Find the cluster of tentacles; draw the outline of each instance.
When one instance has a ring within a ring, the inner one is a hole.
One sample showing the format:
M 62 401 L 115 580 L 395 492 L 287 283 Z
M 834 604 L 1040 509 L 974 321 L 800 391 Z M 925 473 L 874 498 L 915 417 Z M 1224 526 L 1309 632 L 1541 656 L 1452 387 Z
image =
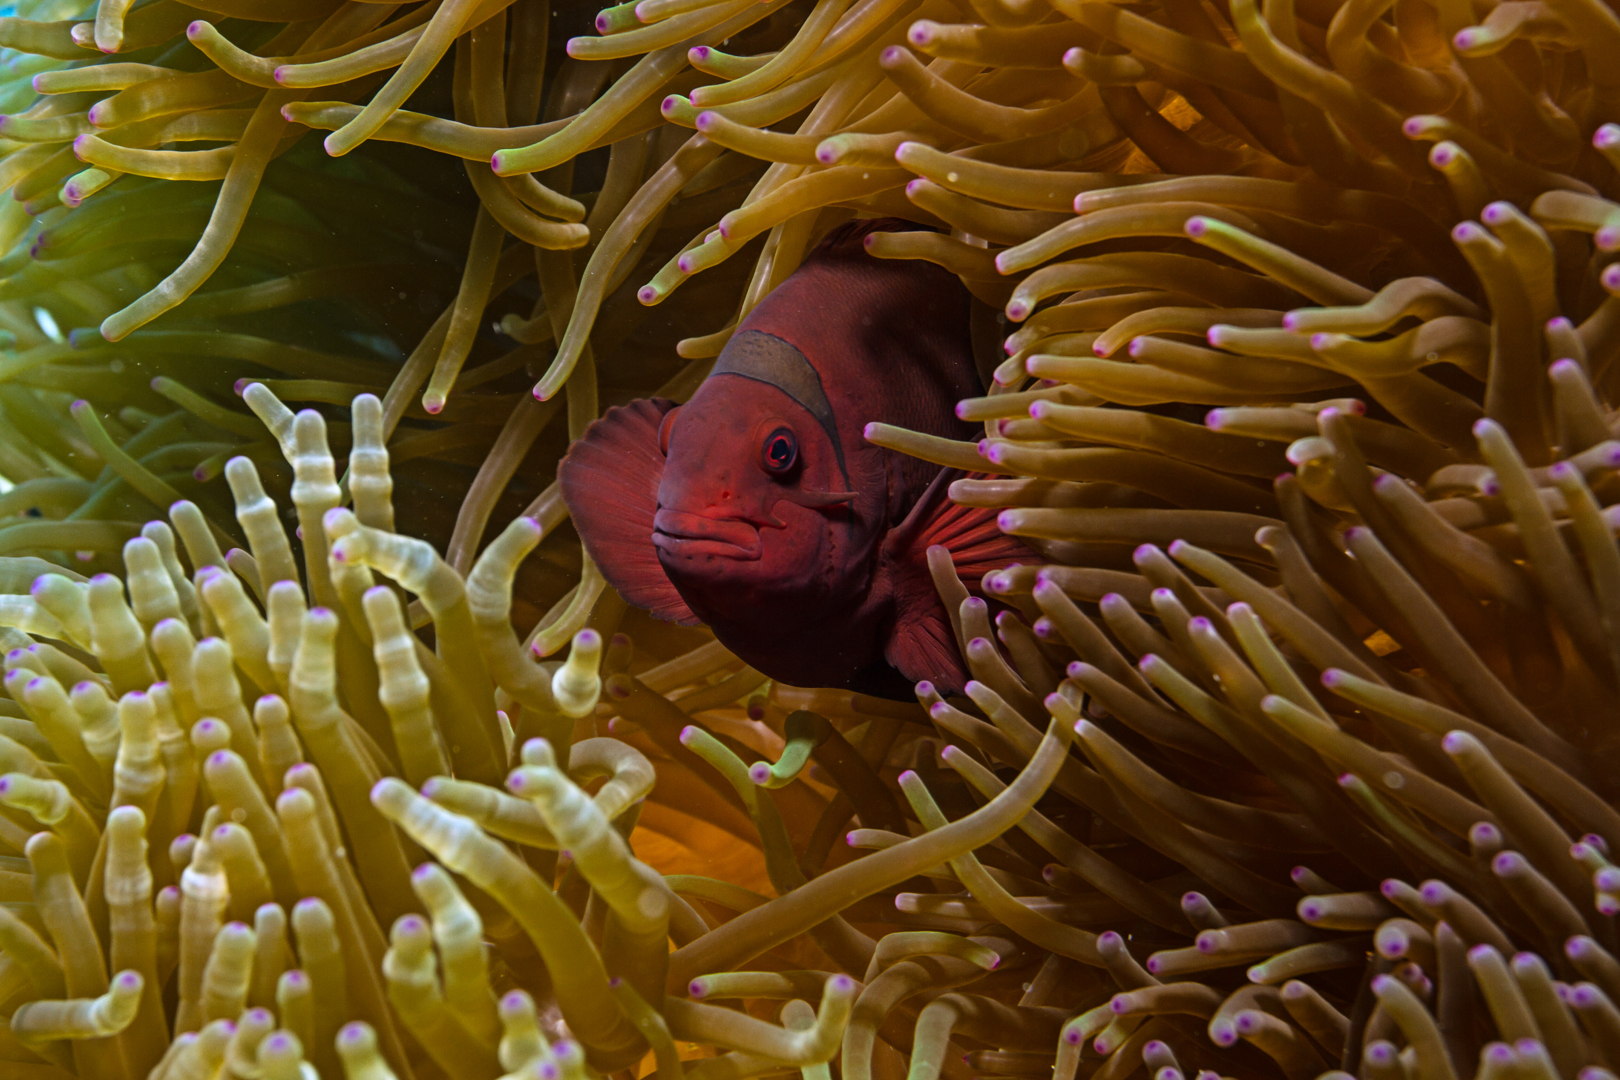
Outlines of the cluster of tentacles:
M 562 517 L 555 499 L 514 520 L 463 579 L 425 543 L 394 533 L 393 490 L 378 398 L 356 399 L 348 484 L 341 490 L 323 419 L 311 410 L 294 415 L 258 383 L 246 393 L 295 474 L 291 492 L 304 560 L 249 458 L 230 460 L 234 526 L 182 500 L 123 546 L 124 575 L 83 576 L 33 556 L 0 559 L 0 622 L 7 652 L 0 723 L 0 1007 L 0 1062 L 8 1077 L 427 1076 L 584 1077 L 649 1061 L 679 1077 L 674 1038 L 728 1051 L 709 1067 L 749 1074 L 823 1062 L 836 1053 L 858 984 L 831 971 L 792 982 L 794 999 L 813 981 L 819 1010 L 798 1001 L 775 1023 L 696 1001 L 665 1001 L 671 943 L 711 947 L 730 914 L 765 902 L 760 846 L 787 853 L 783 820 L 742 763 L 761 752 L 691 724 L 695 715 L 780 757 L 782 715 L 805 704 L 859 725 L 880 759 L 916 710 L 811 692 L 763 691 L 764 680 L 700 633 L 650 634 L 651 651 L 612 631 L 626 611 L 614 596 L 571 605 L 520 644 L 508 617 L 515 570 Z M 831 785 L 799 785 L 783 802 L 799 816 L 822 817 Z M 540 665 L 531 654 L 549 634 L 572 642 L 566 662 Z M 749 956 L 772 948 L 758 932 L 723 936 Z M 995 956 L 952 935 L 934 935 L 971 954 L 981 972 Z M 882 959 L 884 965 L 940 947 L 929 937 Z M 637 860 L 626 837 L 664 863 L 668 876 Z M 427 649 L 411 628 L 430 621 L 439 647 Z M 752 845 L 731 858 L 710 854 L 741 839 Z M 1020 796 L 1027 807 L 1044 786 L 1031 780 Z M 604 679 L 617 708 L 597 710 Z M 701 866 L 729 879 L 680 873 Z M 741 997 L 716 985 L 706 997 Z
M 0 408 L 18 436 L 0 439 L 5 476 L 52 483 L 7 505 L 52 519 L 142 521 L 178 493 L 228 515 L 222 464 L 242 452 L 275 472 L 275 455 L 230 390 L 257 377 L 289 401 L 339 407 L 359 391 L 378 392 L 397 461 L 423 461 L 420 482 L 435 495 L 469 489 L 448 536 L 422 521 L 464 572 L 513 477 L 543 473 L 602 406 L 638 392 L 689 393 L 738 321 L 833 223 L 852 214 L 896 214 L 945 229 L 877 239 L 874 254 L 940 261 L 1015 322 L 1075 291 L 1103 290 L 1110 303 L 1041 317 L 1013 338 L 1017 351 L 1072 357 L 1065 369 L 1115 405 L 1242 404 L 1310 398 L 1343 385 L 1455 453 L 1480 405 L 1524 440 L 1543 361 L 1575 346 L 1548 346 L 1541 326 L 1562 310 L 1602 375 L 1617 333 L 1600 281 L 1610 237 L 1614 88 L 1604 58 L 1620 53 L 1620 20 L 1598 0 L 1477 11 L 1454 3 L 1103 3 L 1096 0 L 772 0 L 768 3 L 642 0 L 601 10 L 589 35 L 578 10 L 533 0 L 396 5 L 315 0 L 295 6 L 212 0 L 215 6 L 29 4 L 0 23 L 7 60 L 0 183 L 13 194 L 0 217 L 0 316 L 20 345 L 0 374 Z M 97 405 L 107 436 L 167 485 L 157 500 L 102 466 L 104 444 L 68 406 L 81 397 Z M 1279 314 L 1302 302 L 1356 306 L 1378 295 L 1371 310 L 1277 334 Z M 432 159 L 465 173 L 476 218 L 446 214 L 443 178 L 418 186 Z M 1490 349 L 1520 357 L 1482 385 Z M 74 549 L 110 551 L 113 541 L 87 527 Z M 1215 323 L 1229 324 L 1210 349 L 1186 342 Z M 537 492 L 509 497 L 503 517 Z
M 1054 505 L 1015 511 L 1009 529 L 1068 538 L 1114 514 L 1162 524 L 1173 543 L 1134 550 L 1135 571 L 1016 566 L 988 580 L 999 614 L 938 568 L 974 680 L 960 699 L 919 686 L 920 709 L 771 685 L 713 644 L 638 647 L 611 592 L 569 604 L 535 633 L 573 640 L 566 662 L 540 665 L 519 642 L 508 618 L 514 570 L 561 514 L 550 498 L 503 530 L 464 580 L 425 544 L 395 534 L 380 400 L 356 399 L 347 507 L 319 414 L 293 414 L 257 385 L 245 394 L 292 467 L 304 566 L 248 458 L 228 464 L 240 534 L 185 501 L 124 546 L 125 574 L 87 580 L 28 557 L 5 561 L 8 634 L 0 841 L 12 848 L 3 933 L 7 1065 L 35 1076 L 292 1076 L 304 1068 L 348 1076 L 765 1075 L 936 1076 L 1215 1075 L 1310 1077 L 1337 1067 L 1364 1077 L 1518 1072 L 1595 1080 L 1620 1059 L 1612 914 L 1620 907 L 1620 874 L 1606 858 L 1620 825 L 1610 800 L 1615 635 L 1607 629 L 1620 562 L 1600 497 L 1604 444 L 1533 470 L 1493 421 L 1480 423 L 1476 493 L 1445 500 L 1499 520 L 1467 531 L 1360 456 L 1369 423 L 1341 406 L 1314 415 L 1331 453 L 1316 484 L 1279 482 L 1283 519 L 1228 513 L 1224 535 L 1195 510 L 1085 507 L 1091 483 L 1042 477 L 964 481 L 958 496 L 1043 492 Z M 1554 413 L 1563 428 L 1609 419 L 1577 370 Z M 1308 492 L 1330 487 L 1358 500 L 1368 524 L 1344 529 Z M 1557 597 L 1543 608 L 1509 609 L 1487 580 Z M 1601 654 L 1586 657 L 1566 610 L 1594 617 Z M 727 879 L 686 872 L 730 845 Z M 410 630 L 431 620 L 435 649 Z

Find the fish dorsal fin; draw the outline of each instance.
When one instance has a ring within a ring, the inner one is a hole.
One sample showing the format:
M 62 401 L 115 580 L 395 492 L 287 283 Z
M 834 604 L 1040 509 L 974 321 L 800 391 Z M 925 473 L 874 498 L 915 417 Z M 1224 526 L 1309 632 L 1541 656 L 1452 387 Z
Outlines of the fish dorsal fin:
M 998 508 L 961 506 L 950 501 L 946 494 L 949 484 L 964 474 L 947 468 L 934 479 L 905 520 L 891 530 L 884 542 L 883 562 L 894 578 L 897 618 L 885 651 L 885 659 L 911 681 L 930 680 L 942 691 L 960 690 L 968 679 L 949 614 L 940 598 L 928 565 L 928 550 L 937 546 L 948 552 L 957 574 L 967 589 L 978 594 L 983 576 L 1015 563 L 1040 561 L 1020 540 L 1002 533 L 997 524 Z
M 559 465 L 558 476 L 571 517 L 588 553 L 607 580 L 627 602 L 650 611 L 657 618 L 687 626 L 701 623 L 675 589 L 659 562 L 652 539 L 658 491 L 666 459 L 660 445 L 660 425 L 677 404 L 665 399 L 639 399 L 612 409 L 588 426 Z

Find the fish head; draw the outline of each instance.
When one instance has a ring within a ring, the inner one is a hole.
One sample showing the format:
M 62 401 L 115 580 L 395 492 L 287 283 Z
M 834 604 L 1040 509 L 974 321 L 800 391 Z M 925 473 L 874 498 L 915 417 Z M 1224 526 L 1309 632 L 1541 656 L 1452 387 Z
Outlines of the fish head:
M 839 443 L 811 412 L 778 386 L 734 374 L 716 374 L 706 381 L 690 402 L 666 414 L 658 435 L 667 458 L 658 490 L 652 541 L 661 567 L 695 614 L 707 622 L 754 623 L 774 616 L 773 605 L 791 602 L 796 618 L 812 617 L 847 599 L 854 584 L 850 556 L 864 546 L 856 492 L 849 491 Z

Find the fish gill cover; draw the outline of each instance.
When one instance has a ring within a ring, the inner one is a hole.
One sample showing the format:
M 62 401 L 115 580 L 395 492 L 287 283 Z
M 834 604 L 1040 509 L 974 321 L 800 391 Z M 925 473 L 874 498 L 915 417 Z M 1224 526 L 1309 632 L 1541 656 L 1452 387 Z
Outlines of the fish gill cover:
M 642 1 L 608 9 L 559 56 L 576 10 L 451 0 L 424 4 L 29 5 L 9 20 L 2 316 L 17 344 L 0 362 L 5 662 L 0 774 L 0 1072 L 18 1077 L 581 1076 L 887 1078 L 1217 1076 L 1609 1080 L 1620 1061 L 1614 725 L 1620 706 L 1620 550 L 1615 547 L 1618 188 L 1620 20 L 1604 2 L 1189 2 Z M 936 225 L 873 243 L 876 255 L 938 261 L 1013 322 L 994 390 L 959 407 L 987 430 L 978 445 L 875 430 L 879 443 L 977 473 L 954 498 L 993 509 L 1048 560 L 990 577 L 993 610 L 937 567 L 972 683 L 948 701 L 920 686 L 920 708 L 770 683 L 710 642 L 627 614 L 568 537 L 560 499 L 533 483 L 604 405 L 647 392 L 688 396 L 734 324 L 850 213 Z M 389 139 L 462 161 L 479 208 L 472 225 L 441 208 L 456 177 L 373 147 Z M 524 651 L 509 614 L 520 563 L 534 652 Z

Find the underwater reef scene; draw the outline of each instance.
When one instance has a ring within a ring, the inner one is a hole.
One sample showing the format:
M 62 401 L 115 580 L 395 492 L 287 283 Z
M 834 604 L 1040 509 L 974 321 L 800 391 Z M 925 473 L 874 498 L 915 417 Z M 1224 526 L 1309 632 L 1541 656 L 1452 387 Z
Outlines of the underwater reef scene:
M 43 2 L 0 20 L 0 326 L 0 638 L 0 1075 L 10 1080 L 651 1078 L 1187 1080 L 1613 1080 L 1620 1071 L 1620 545 L 1620 14 L 1601 0 L 641 0 L 595 12 L 532 0 Z M 697 628 L 669 627 L 627 607 L 581 550 L 552 477 L 567 444 L 609 406 L 643 395 L 689 398 L 735 327 L 832 228 L 853 217 L 901 217 L 936 230 L 871 234 L 868 253 L 938 263 L 966 283 L 990 392 L 959 404 L 979 443 L 875 426 L 873 443 L 970 474 L 950 488 L 1045 560 L 988 573 L 972 595 L 943 558 L 930 567 L 971 679 L 961 696 L 918 685 L 916 705 L 769 681 Z

